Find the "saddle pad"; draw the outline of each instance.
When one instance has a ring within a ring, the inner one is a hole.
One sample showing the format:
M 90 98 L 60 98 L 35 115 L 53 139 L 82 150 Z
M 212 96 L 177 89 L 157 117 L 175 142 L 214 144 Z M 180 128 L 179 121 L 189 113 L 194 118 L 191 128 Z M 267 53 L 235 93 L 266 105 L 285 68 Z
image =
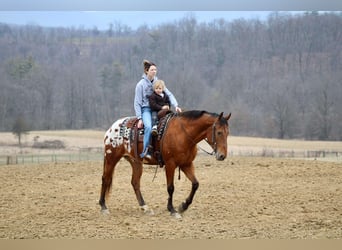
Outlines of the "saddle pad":
M 133 142 L 135 137 L 135 130 L 133 129 L 138 121 L 139 120 L 135 117 L 127 117 L 120 125 L 120 135 L 125 138 L 130 139 L 130 142 Z M 138 138 L 138 142 L 143 141 L 144 129 L 142 128 L 143 129 L 138 129 L 138 133 L 139 137 Z

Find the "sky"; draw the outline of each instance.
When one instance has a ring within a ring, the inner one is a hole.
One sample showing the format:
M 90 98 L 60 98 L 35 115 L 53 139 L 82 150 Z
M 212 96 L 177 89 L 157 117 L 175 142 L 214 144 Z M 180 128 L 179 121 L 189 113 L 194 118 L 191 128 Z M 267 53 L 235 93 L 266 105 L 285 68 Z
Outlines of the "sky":
M 1 0 L 0 5 L 0 10 L 16 11 L 21 10 L 25 11 L 34 10 L 54 10 L 58 11 L 63 10 L 71 10 L 90 11 L 94 10 L 113 11 L 139 11 L 182 11 L 186 10 L 199 11 L 225 11 L 229 10 L 236 11 L 250 11 L 291 10 L 323 10 L 341 10 L 342 4 L 342 0 L 236 0 L 161 0 L 150 0 L 146 1 L 142 0 L 58 0 Z
M 229 21 L 241 18 L 250 19 L 250 18 L 265 19 L 272 11 L 0 11 L 0 22 L 2 23 L 24 25 L 37 25 L 45 27 L 73 27 L 77 28 L 82 27 L 91 29 L 95 26 L 100 30 L 104 30 L 108 29 L 110 23 L 118 23 L 129 26 L 133 29 L 136 29 L 142 25 L 146 25 L 151 27 L 166 23 L 172 23 L 189 16 L 194 16 L 198 22 L 210 22 L 215 19 L 222 18 Z
M 151 27 L 160 24 L 173 22 L 181 19 L 191 14 L 199 22 L 209 22 L 215 19 L 223 18 L 228 21 L 240 18 L 250 19 L 251 18 L 266 19 L 271 12 L 278 11 L 282 11 L 295 13 L 313 10 L 320 11 L 331 11 L 342 10 L 342 0 L 336 0 L 240 0 L 236 1 L 220 0 L 150 0 L 146 1 L 140 0 L 126 0 L 122 1 L 110 0 L 1 0 L 0 5 L 0 23 L 15 24 L 23 25 L 32 24 L 47 27 L 73 27 L 94 28 L 94 26 L 101 30 L 108 29 L 110 23 L 119 23 L 135 29 L 142 25 L 147 25 Z

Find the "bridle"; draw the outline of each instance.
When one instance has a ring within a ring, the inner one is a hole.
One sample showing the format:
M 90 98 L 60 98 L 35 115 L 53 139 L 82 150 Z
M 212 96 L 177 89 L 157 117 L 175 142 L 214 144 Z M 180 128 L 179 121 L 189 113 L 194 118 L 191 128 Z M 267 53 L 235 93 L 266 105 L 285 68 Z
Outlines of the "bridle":
M 207 138 L 205 138 L 205 141 L 212 147 L 213 151 L 214 152 L 210 153 L 200 147 L 199 148 L 210 155 L 212 155 L 216 154 L 217 150 L 216 134 L 216 122 L 218 121 L 215 121 L 212 126 L 212 139 L 213 145 L 210 144 Z
M 216 133 L 216 122 L 218 121 L 216 121 L 211 125 L 212 129 L 212 140 L 213 144 L 210 144 L 210 143 L 207 138 L 204 139 L 211 147 L 214 150 L 211 153 L 206 150 L 198 145 L 196 146 L 200 149 L 206 153 L 210 155 L 212 155 L 216 154 L 217 150 Z M 184 132 L 188 138 L 193 144 L 197 144 L 190 136 L 185 129 L 181 123 L 181 127 Z

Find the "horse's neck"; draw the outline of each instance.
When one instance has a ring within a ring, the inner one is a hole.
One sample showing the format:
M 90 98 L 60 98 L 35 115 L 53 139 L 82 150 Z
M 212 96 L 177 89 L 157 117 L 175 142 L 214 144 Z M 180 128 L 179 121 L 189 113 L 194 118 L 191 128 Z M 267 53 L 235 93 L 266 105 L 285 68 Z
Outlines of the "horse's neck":
M 206 132 L 209 127 L 214 123 L 214 118 L 211 117 L 206 115 L 203 115 L 203 116 L 199 118 L 194 120 L 190 120 L 184 121 L 182 126 L 184 127 L 187 134 L 191 136 L 196 143 L 206 138 Z

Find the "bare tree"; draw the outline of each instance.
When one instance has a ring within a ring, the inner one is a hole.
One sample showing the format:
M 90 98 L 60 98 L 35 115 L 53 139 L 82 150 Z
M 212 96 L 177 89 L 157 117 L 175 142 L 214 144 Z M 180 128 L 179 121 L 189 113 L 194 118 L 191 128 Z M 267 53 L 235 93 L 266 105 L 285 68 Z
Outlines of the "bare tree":
M 28 126 L 23 116 L 19 116 L 15 121 L 12 128 L 12 132 L 18 139 L 18 144 L 20 147 L 22 146 L 21 141 L 23 135 L 28 134 L 29 131 Z
M 185 109 L 230 110 L 236 118 L 231 121 L 233 131 L 238 134 L 258 136 L 340 140 L 342 116 L 340 109 L 342 103 L 341 94 L 342 50 L 342 13 L 330 13 L 320 14 L 316 12 L 297 15 L 276 11 L 270 15 L 266 21 L 241 19 L 230 22 L 220 19 L 207 23 L 199 23 L 191 14 L 176 22 L 150 27 L 143 25 L 135 31 L 120 23 L 110 24 L 107 30 L 76 28 L 44 28 L 37 26 L 11 26 L 0 23 L 0 131 L 10 130 L 19 114 L 28 114 L 25 121 L 32 125 L 31 129 L 70 129 L 106 127 L 115 117 L 133 113 L 134 88 L 142 73 L 141 61 L 148 58 L 158 64 L 159 71 L 158 76 L 164 80 Z

